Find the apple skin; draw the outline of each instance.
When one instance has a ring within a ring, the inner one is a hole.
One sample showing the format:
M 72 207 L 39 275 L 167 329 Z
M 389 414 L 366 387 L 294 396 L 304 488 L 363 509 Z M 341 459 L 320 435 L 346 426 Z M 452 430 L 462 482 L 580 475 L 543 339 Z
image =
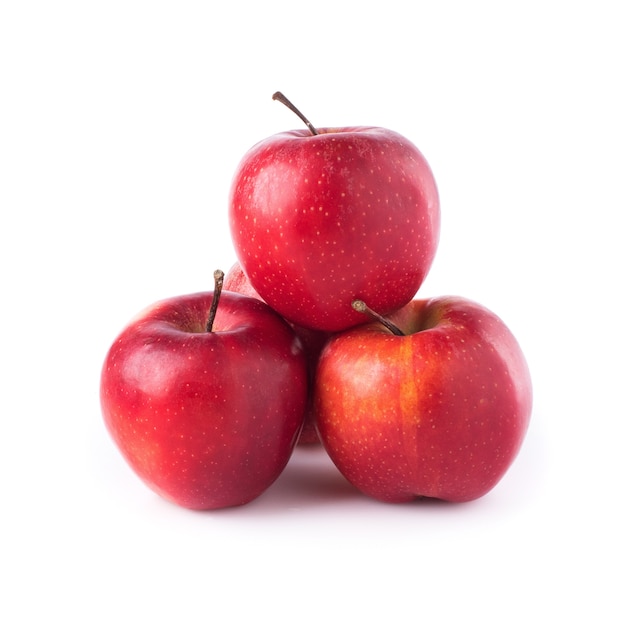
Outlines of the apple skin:
M 308 394 L 307 367 L 302 345 L 286 322 L 265 304 L 255 299 L 223 291 L 211 333 L 205 330 L 214 292 L 198 293 L 164 300 L 149 307 L 128 324 L 108 351 L 102 368 L 100 391 L 102 413 L 109 432 L 131 468 L 154 491 L 170 501 L 189 509 L 215 509 L 245 504 L 258 496 L 272 484 L 287 464 L 301 430 Z
M 298 445 L 320 444 L 315 422 L 312 390 L 314 386 L 315 373 L 319 356 L 324 346 L 332 334 L 318 331 L 291 324 L 292 328 L 303 344 L 307 360 L 310 392 L 305 415 L 304 424 L 298 441 Z M 262 300 L 260 296 L 252 286 L 249 280 L 243 271 L 239 262 L 237 260 L 226 273 L 224 279 L 224 289 Z
M 365 494 L 384 502 L 400 503 L 423 497 L 455 502 L 471 501 L 485 495 L 499 482 L 518 454 L 528 427 L 532 403 L 532 388 L 529 370 L 519 344 L 500 318 L 481 305 L 460 297 L 452 296 L 413 301 L 387 318 L 404 331 L 405 336 L 396 336 L 376 321 L 332 337 L 319 359 L 315 393 L 318 431 L 323 444 L 336 466 L 351 483 Z
M 293 130 L 274 135 L 253 146 L 243 157 L 234 174 L 229 197 L 229 215 L 231 234 L 237 256 L 253 287 L 270 306 L 291 322 L 307 328 L 336 332 L 361 323 L 363 318 L 349 306 L 354 298 L 360 298 L 383 315 L 406 305 L 415 295 L 431 267 L 439 241 L 440 215 L 438 190 L 429 165 L 414 144 L 396 132 L 378 127 L 319 128 L 317 136 L 306 130 Z

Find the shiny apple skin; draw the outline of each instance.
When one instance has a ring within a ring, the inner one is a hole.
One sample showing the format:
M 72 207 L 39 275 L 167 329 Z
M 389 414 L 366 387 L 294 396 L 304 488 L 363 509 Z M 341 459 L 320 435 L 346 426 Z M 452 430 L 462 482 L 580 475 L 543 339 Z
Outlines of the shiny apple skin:
M 458 502 L 474 500 L 488 493 L 501 479 L 517 456 L 528 428 L 532 405 L 532 385 L 527 363 L 517 341 L 501 319 L 481 305 L 461 297 L 441 297 L 427 300 L 415 300 L 389 317 L 407 336 L 395 336 L 376 322 L 350 330 L 330 340 L 320 358 L 315 391 L 318 430 L 323 444 L 336 465 L 348 480 L 365 494 L 384 502 L 404 502 L 423 497 Z
M 307 360 L 309 375 L 309 387 L 311 391 L 308 402 L 303 427 L 297 445 L 308 445 L 320 443 L 315 424 L 315 420 L 312 388 L 313 390 L 318 358 L 324 346 L 330 337 L 331 333 L 309 329 L 292 324 L 292 328 L 303 344 Z M 226 273 L 224 279 L 224 289 L 262 300 L 243 271 L 239 262 L 235 262 Z
M 414 144 L 396 132 L 379 127 L 346 127 L 342 128 L 320 128 L 317 136 L 307 130 L 279 133 L 260 142 L 244 155 L 234 175 L 229 199 L 230 227 L 236 254 L 253 287 L 268 304 L 291 322 L 307 328 L 335 332 L 363 322 L 350 305 L 353 298 L 361 298 L 382 315 L 398 309 L 414 297 L 430 269 L 438 245 L 440 224 L 439 196 L 432 172 L 424 157 Z
M 287 463 L 301 430 L 308 393 L 306 362 L 301 343 L 287 324 L 265 304 L 255 299 L 223 291 L 212 332 L 205 331 L 213 293 L 205 292 L 164 300 L 145 310 L 126 327 L 112 345 L 103 364 L 100 391 L 103 417 L 110 434 L 130 466 L 149 487 L 168 500 L 190 509 L 214 509 L 245 504 L 260 495 L 275 481 Z

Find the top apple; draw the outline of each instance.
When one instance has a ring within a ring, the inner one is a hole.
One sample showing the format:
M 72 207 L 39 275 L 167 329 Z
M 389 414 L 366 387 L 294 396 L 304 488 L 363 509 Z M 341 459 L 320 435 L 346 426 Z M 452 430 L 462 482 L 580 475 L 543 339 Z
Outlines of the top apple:
M 439 241 L 440 215 L 438 191 L 429 165 L 415 145 L 395 131 L 376 127 L 313 128 L 278 133 L 256 144 L 243 157 L 234 175 L 229 200 L 230 227 L 236 254 L 252 286 L 267 303 L 289 321 L 310 328 L 328 331 L 339 331 L 363 322 L 363 316 L 351 307 L 352 300 L 359 298 L 383 315 L 406 305 L 415 295 L 430 269 Z

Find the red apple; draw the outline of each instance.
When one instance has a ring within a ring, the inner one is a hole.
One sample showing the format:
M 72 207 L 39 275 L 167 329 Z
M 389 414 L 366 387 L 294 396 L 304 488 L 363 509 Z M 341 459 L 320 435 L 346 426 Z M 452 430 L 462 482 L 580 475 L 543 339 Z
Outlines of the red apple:
M 106 426 L 129 465 L 148 486 L 165 498 L 190 509 L 213 509 L 244 504 L 256 498 L 272 484 L 286 465 L 301 430 L 308 393 L 306 361 L 301 343 L 287 323 L 264 303 L 246 296 L 216 290 L 217 297 L 211 292 L 193 294 L 161 301 L 146 309 L 126 327 L 112 345 L 106 357 L 101 374 L 101 405 Z
M 351 329 L 331 339 L 320 357 L 315 390 L 318 429 L 323 444 L 337 467 L 351 483 L 367 495 L 384 502 L 405 502 L 422 496 L 456 502 L 473 500 L 489 492 L 501 479 L 515 458 L 522 444 L 530 418 L 532 399 L 531 381 L 527 364 L 517 341 L 501 319 L 481 305 L 459 297 L 441 297 L 427 300 L 415 300 L 387 317 L 391 330 L 376 321 Z
M 309 387 L 312 391 L 314 385 L 314 381 L 318 358 L 320 353 L 331 334 L 302 327 L 292 324 L 292 327 L 304 346 L 307 361 L 309 376 Z M 239 262 L 235 262 L 225 275 L 224 282 L 224 289 L 262 300 L 243 271 Z M 299 445 L 320 444 L 315 425 L 315 419 L 313 405 L 313 394 L 310 392 L 305 415 L 304 423 L 298 443 Z
M 398 133 L 379 127 L 314 128 L 307 122 L 309 130 L 295 130 L 274 135 L 252 147 L 243 157 L 234 175 L 229 200 L 230 227 L 236 254 L 253 287 L 268 304 L 288 320 L 301 326 L 327 331 L 339 331 L 363 321 L 349 304 L 358 297 L 381 313 L 386 314 L 408 303 L 415 295 L 431 267 L 439 239 L 440 216 L 438 192 L 430 167 L 416 146 Z

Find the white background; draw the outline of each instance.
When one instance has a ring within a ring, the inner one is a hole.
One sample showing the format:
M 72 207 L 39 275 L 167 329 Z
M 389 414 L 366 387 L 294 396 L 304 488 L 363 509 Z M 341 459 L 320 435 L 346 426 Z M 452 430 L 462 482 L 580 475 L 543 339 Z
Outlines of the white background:
M 626 169 L 625 24 L 619 1 L 569 2 L 304 2 L 7 1 L 0 7 L 0 213 L 2 408 L 0 436 L 2 623 L 7 624 L 283 624 L 454 624 L 470 620 L 486 624 L 625 623 L 624 605 L 624 369 L 623 245 Z M 280 88 L 319 126 L 370 124 L 390 127 L 411 139 L 427 157 L 438 181 L 442 208 L 442 243 L 421 295 L 454 293 L 478 300 L 499 314 L 515 333 L 528 358 L 536 391 L 532 423 L 519 458 L 499 485 L 485 498 L 459 507 L 441 504 L 383 505 L 357 495 L 321 453 L 299 451 L 271 489 L 249 506 L 213 513 L 192 513 L 172 506 L 148 491 L 128 469 L 103 428 L 97 396 L 101 362 L 116 334 L 136 312 L 157 299 L 212 288 L 212 270 L 234 262 L 227 223 L 227 197 L 232 173 L 246 149 L 269 134 L 301 126 L 296 117 L 270 96 Z

